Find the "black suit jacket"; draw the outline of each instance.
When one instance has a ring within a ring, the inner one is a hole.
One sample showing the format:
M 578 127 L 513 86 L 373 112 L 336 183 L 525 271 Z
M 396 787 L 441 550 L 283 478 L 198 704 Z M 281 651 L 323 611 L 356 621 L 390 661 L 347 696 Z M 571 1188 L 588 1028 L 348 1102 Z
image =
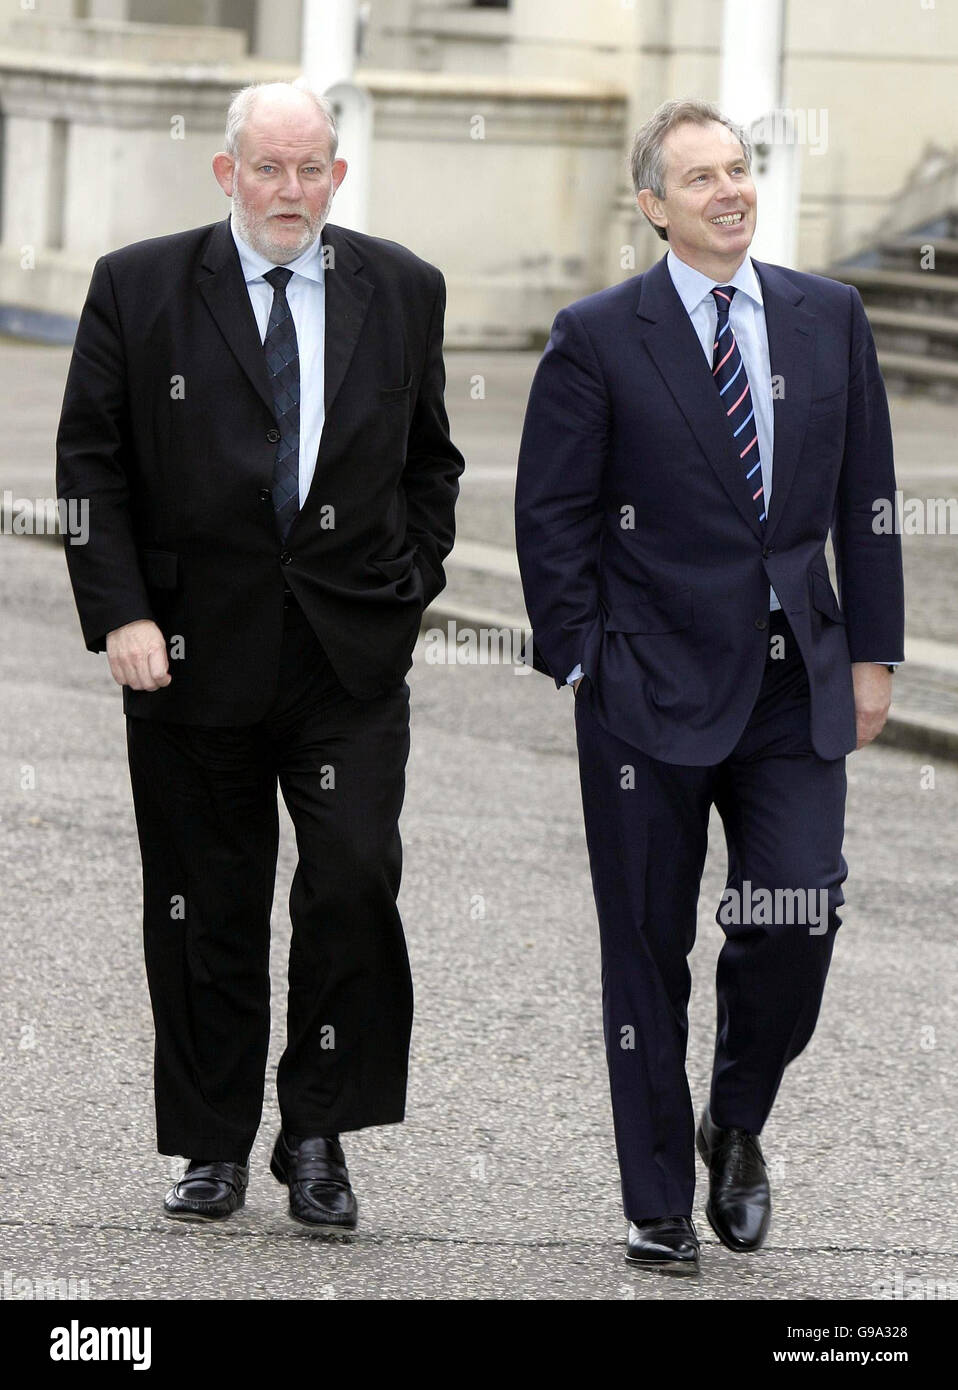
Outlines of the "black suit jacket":
M 463 459 L 449 439 L 442 346 L 445 287 L 441 272 L 395 243 L 328 225 L 323 230 L 325 273 L 325 420 L 313 482 L 284 544 L 280 542 L 270 493 L 277 434 L 263 349 L 228 220 L 128 246 L 98 259 L 80 319 L 57 436 L 57 496 L 89 500 L 89 541 L 65 548 L 84 638 L 90 651 L 104 651 L 107 632 L 135 619 L 154 618 L 168 640 L 172 684 L 153 693 L 123 689 L 124 710 L 131 715 L 214 725 L 253 723 L 264 715 L 274 695 L 286 584 L 295 592 L 345 688 L 357 698 L 372 698 L 397 685 L 408 671 L 423 609 L 444 586 L 443 562 L 454 540 L 454 509 Z

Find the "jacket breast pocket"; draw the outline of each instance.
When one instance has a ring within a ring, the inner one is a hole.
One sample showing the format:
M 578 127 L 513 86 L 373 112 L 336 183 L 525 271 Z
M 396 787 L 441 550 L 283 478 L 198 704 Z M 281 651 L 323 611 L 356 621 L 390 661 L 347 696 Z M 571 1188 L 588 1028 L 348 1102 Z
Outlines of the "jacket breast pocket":
M 665 633 L 684 629 L 692 624 L 692 594 L 689 585 L 680 589 L 665 593 L 652 593 L 646 598 L 622 601 L 614 604 L 605 622 L 605 631 L 641 634 Z
M 178 581 L 178 553 L 164 550 L 149 549 L 139 552 L 144 579 L 148 588 L 162 590 L 171 590 L 176 588 Z
M 831 586 L 829 576 L 815 569 L 811 574 L 811 598 L 813 606 L 821 613 L 832 621 L 839 623 L 844 623 L 845 619 Z

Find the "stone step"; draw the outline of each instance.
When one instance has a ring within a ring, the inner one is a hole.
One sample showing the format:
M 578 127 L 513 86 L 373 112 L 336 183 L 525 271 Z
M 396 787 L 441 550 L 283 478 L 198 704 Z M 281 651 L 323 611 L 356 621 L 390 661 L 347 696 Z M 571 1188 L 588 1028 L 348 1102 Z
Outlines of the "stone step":
M 950 209 L 939 218 L 901 236 L 886 236 L 863 258 L 864 264 L 835 266 L 830 273 L 836 280 L 854 286 L 861 294 L 876 341 L 880 365 L 890 393 L 927 396 L 948 403 L 958 400 L 958 210 Z M 934 267 L 924 263 L 928 246 L 935 247 Z
M 930 267 L 922 263 L 926 258 L 926 249 L 931 246 L 934 250 L 933 272 L 951 276 L 958 276 L 958 238 L 917 235 L 892 242 L 882 243 L 879 248 L 881 268 L 902 271 L 912 271 L 924 274 L 929 273 Z
M 958 361 L 948 361 L 938 357 L 929 357 L 879 348 L 878 357 L 881 370 L 888 392 L 898 394 L 913 394 L 919 392 L 946 403 L 958 400 Z
M 856 287 L 868 307 L 892 308 L 914 313 L 926 313 L 933 317 L 958 316 L 958 275 L 942 275 L 935 271 L 911 271 L 885 270 L 875 267 L 851 266 L 846 265 L 833 268 L 829 273 L 831 278 Z
M 891 309 L 870 304 L 867 308 L 869 321 L 877 342 L 885 341 L 890 349 L 896 347 L 895 335 L 901 339 L 900 350 L 942 357 L 951 360 L 958 360 L 958 317 L 937 316 L 907 310 Z

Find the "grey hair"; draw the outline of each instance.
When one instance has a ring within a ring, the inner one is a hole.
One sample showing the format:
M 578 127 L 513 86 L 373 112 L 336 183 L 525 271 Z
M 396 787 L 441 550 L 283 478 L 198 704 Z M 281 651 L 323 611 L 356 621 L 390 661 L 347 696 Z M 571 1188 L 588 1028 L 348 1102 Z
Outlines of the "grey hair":
M 714 122 L 721 124 L 740 141 L 746 166 L 751 171 L 751 144 L 744 130 L 730 120 L 713 103 L 691 99 L 678 99 L 663 102 L 636 133 L 630 156 L 630 164 L 633 186 L 636 194 L 646 187 L 658 198 L 666 197 L 664 139 L 671 130 L 684 123 L 704 125 Z M 667 228 L 660 227 L 645 217 L 661 240 L 668 240 Z
M 266 90 L 287 87 L 304 92 L 313 102 L 326 121 L 330 131 L 330 160 L 335 158 L 338 146 L 338 133 L 333 105 L 312 87 L 303 76 L 290 83 L 278 82 L 259 82 L 248 85 L 237 91 L 233 96 L 227 113 L 225 135 L 225 151 L 235 159 L 239 154 L 239 141 L 242 130 L 260 94 Z

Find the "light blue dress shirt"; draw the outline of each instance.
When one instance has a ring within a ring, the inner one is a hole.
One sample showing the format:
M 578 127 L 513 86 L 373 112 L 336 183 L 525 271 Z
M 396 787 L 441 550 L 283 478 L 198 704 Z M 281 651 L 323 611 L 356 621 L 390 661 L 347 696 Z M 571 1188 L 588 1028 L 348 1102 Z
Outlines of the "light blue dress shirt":
M 750 257 L 746 257 L 730 280 L 718 281 L 709 278 L 680 259 L 670 247 L 667 256 L 667 264 L 674 285 L 690 318 L 711 369 L 717 328 L 717 310 L 711 291 L 714 287 L 728 284 L 736 287 L 737 293 L 732 299 L 729 316 L 731 327 L 742 357 L 748 379 L 758 438 L 766 513 L 771 502 L 774 429 L 770 360 L 761 285 Z M 777 609 L 781 606 L 774 591 L 770 589 L 770 610 Z
M 286 296 L 293 319 L 297 339 L 300 373 L 299 501 L 303 506 L 314 474 L 324 421 L 325 284 L 321 237 L 317 236 L 312 245 L 286 267 L 294 272 L 287 285 Z M 263 277 L 264 273 L 274 268 L 274 264 L 257 253 L 239 236 L 231 221 L 231 228 L 261 340 L 265 340 L 273 299 L 273 288 Z

